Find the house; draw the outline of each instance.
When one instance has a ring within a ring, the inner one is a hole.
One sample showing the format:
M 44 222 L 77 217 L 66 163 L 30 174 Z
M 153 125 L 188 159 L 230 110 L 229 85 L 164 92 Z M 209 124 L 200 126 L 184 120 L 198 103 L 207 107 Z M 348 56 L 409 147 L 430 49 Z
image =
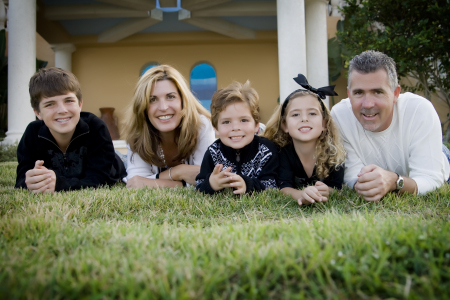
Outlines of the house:
M 235 80 L 242 82 L 249 80 L 260 95 L 262 121 L 267 122 L 276 105 L 292 91 L 300 87 L 291 79 L 299 73 L 306 74 L 311 86 L 329 86 L 327 40 L 333 36 L 336 29 L 336 23 L 340 18 L 336 7 L 342 1 L 308 0 L 42 0 L 29 0 L 13 1 L 3 0 L 7 6 L 8 26 L 8 129 L 5 142 L 13 142 L 20 139 L 28 123 L 35 118 L 29 103 L 28 86 L 29 79 L 35 71 L 35 57 L 48 61 L 49 66 L 55 65 L 72 71 L 79 79 L 83 93 L 83 110 L 100 115 L 99 107 L 114 107 L 119 126 L 126 107 L 130 101 L 137 79 L 147 67 L 157 64 L 170 64 L 181 72 L 203 104 L 208 107 L 208 97 L 215 89 L 224 87 Z M 335 82 L 339 96 L 331 102 L 336 102 L 346 97 L 346 78 L 342 76 Z M 115 141 L 116 147 L 123 147 L 124 143 Z

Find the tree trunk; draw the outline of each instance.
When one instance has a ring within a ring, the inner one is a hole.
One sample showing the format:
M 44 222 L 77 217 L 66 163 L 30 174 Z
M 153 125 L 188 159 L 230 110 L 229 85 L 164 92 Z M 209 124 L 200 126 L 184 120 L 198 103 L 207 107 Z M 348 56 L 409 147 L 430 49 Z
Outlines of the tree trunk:
M 448 122 L 449 121 L 448 123 L 447 121 L 447 127 L 445 134 L 443 138 L 443 142 L 450 143 L 450 118 L 450 114 L 448 114 L 447 116 L 447 120 Z

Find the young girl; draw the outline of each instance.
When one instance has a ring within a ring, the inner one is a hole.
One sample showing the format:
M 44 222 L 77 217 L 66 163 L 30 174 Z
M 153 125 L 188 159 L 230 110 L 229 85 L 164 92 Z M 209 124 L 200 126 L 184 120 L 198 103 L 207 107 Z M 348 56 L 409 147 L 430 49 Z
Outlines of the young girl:
M 344 176 L 344 169 L 345 151 L 339 137 L 339 133 L 331 117 L 328 109 L 322 101 L 328 95 L 337 95 L 334 91 L 334 86 L 315 89 L 310 86 L 304 75 L 300 74 L 294 80 L 304 88 L 295 91 L 288 96 L 282 105 L 277 108 L 267 125 L 264 136 L 276 143 L 280 147 L 279 186 L 283 193 L 290 195 L 298 201 L 299 205 L 326 201 L 332 188 L 340 189 L 342 185 Z

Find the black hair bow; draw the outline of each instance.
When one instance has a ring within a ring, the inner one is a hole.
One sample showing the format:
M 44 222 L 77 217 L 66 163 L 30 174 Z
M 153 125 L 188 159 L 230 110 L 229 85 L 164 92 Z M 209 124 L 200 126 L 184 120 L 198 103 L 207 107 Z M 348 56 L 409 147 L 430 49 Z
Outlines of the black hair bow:
M 307 90 L 317 94 L 322 110 L 325 111 L 324 102 L 320 99 L 325 99 L 327 95 L 328 96 L 337 96 L 338 94 L 334 91 L 335 85 L 322 87 L 317 89 L 310 86 L 306 78 L 303 74 L 298 74 L 297 78 L 293 78 L 297 83 Z M 288 103 L 290 100 L 292 95 L 300 91 L 305 91 L 302 89 L 298 89 L 291 93 L 285 100 L 282 106 L 281 112 L 281 116 L 283 116 Z
M 298 75 L 294 80 L 305 89 L 315 93 L 322 99 L 325 99 L 327 95 L 328 96 L 337 96 L 338 94 L 334 91 L 335 85 L 331 86 L 327 86 L 316 89 L 310 86 L 306 78 L 303 74 L 298 74 Z

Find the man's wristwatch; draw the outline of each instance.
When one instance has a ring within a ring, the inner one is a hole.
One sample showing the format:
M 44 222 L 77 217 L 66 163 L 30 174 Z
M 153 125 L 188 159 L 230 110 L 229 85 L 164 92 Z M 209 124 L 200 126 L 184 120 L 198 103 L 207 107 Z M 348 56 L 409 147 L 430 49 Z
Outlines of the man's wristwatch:
M 404 180 L 402 176 L 397 173 L 396 173 L 398 176 L 398 178 L 396 182 L 396 191 L 398 191 L 402 189 L 404 185 Z

